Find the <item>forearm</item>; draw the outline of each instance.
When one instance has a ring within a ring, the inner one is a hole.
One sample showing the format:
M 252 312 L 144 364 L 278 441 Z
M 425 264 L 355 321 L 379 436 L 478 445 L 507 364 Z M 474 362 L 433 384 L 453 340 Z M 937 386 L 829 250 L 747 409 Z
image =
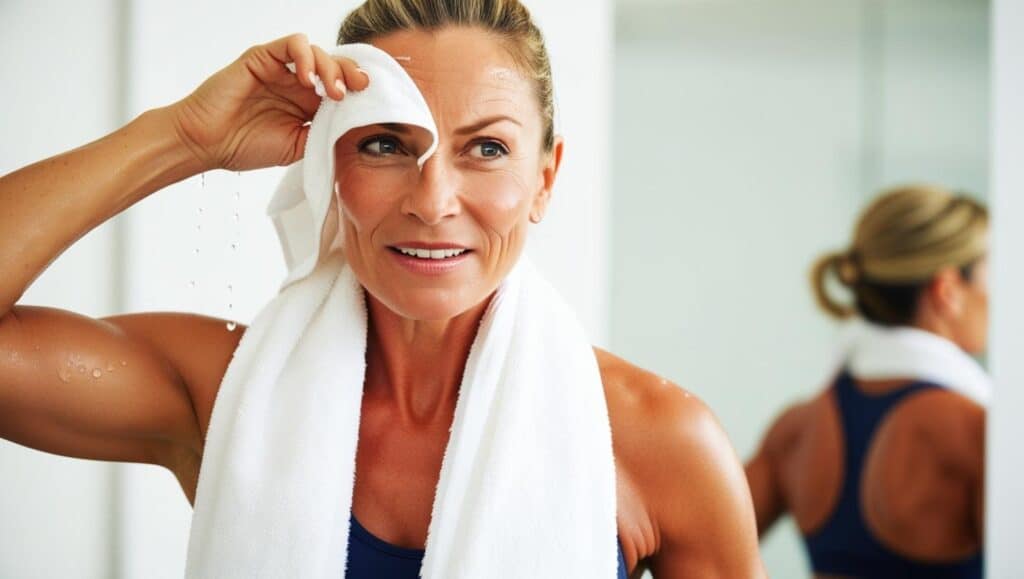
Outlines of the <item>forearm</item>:
M 122 128 L 94 142 L 23 168 L 0 178 L 0 272 L 0 317 L 7 314 L 31 283 L 53 260 L 78 239 L 113 216 L 159 189 L 202 171 L 196 157 L 179 139 L 171 109 L 163 108 L 146 112 Z

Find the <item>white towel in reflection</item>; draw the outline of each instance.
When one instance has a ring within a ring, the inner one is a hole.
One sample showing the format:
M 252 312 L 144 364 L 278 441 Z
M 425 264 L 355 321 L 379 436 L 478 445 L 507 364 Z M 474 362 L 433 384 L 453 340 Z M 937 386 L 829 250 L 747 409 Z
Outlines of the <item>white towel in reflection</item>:
M 299 578 L 341 579 L 344 575 L 365 364 L 367 321 L 364 293 L 339 250 L 331 251 L 336 226 L 329 218 L 333 179 L 333 144 L 347 129 L 372 123 L 399 122 L 421 126 L 437 136 L 428 107 L 401 66 L 381 51 L 361 44 L 338 47 L 337 53 L 354 58 L 371 76 L 370 88 L 336 103 L 326 99 L 314 119 L 304 161 L 289 170 L 269 208 L 278 230 L 290 273 L 279 294 L 262 310 L 244 336 L 223 379 L 210 422 L 199 480 L 188 555 L 187 577 L 204 579 Z M 498 289 L 485 314 L 467 362 L 433 507 L 421 576 L 430 579 L 615 577 L 617 569 L 615 476 L 609 420 L 601 380 L 590 343 L 572 311 L 524 258 Z
M 841 359 L 854 377 L 862 379 L 885 379 L 904 378 L 922 380 L 937 384 L 959 393 L 986 407 L 993 391 L 991 381 L 982 367 L 958 346 L 949 340 L 930 332 L 910 327 L 886 327 L 860 320 L 847 323 L 841 339 Z

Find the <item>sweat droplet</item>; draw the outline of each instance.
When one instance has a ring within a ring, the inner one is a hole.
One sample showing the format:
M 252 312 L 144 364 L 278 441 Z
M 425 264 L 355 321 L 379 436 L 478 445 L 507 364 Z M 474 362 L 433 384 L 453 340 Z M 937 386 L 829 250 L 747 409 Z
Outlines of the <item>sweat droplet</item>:
M 95 378 L 100 378 L 102 375 L 102 370 L 98 368 L 97 368 L 92 371 L 92 377 Z
M 112 363 L 108 363 L 107 368 L 107 372 L 113 372 L 115 368 L 114 367 Z
M 236 329 L 237 325 L 235 322 L 228 322 L 226 325 L 227 330 L 232 332 Z
M 127 362 L 125 361 L 121 361 L 121 365 L 123 366 L 127 366 Z
M 70 381 L 71 374 L 70 370 L 64 369 L 63 368 L 58 370 L 58 377 L 62 382 L 67 383 Z

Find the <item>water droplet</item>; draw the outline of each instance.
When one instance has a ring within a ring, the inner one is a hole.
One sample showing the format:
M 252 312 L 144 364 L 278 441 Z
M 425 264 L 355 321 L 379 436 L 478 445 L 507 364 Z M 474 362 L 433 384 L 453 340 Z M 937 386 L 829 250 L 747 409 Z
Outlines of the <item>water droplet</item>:
M 87 369 L 85 365 L 79 365 L 78 367 L 78 371 L 81 373 L 85 373 Z
M 197 225 L 197 228 L 196 226 L 197 231 L 201 232 L 202 230 L 202 229 L 201 225 Z
M 127 362 L 122 360 L 121 363 L 122 366 L 127 366 Z
M 200 251 L 199 247 L 194 249 L 194 254 L 197 255 L 199 255 Z
M 230 284 L 227 285 L 227 290 L 228 292 L 232 292 L 233 290 L 233 286 Z
M 234 194 L 234 199 L 235 201 L 239 201 L 240 199 L 240 193 L 236 191 Z
M 95 380 L 95 378 L 100 378 L 102 375 L 102 370 L 98 368 L 95 368 L 92 372 L 92 376 Z
M 236 251 L 238 247 L 238 244 L 236 243 L 231 243 L 231 249 L 234 251 Z
M 202 207 L 198 207 L 198 214 L 201 215 L 203 214 L 203 209 Z
M 194 280 L 192 280 L 188 282 L 188 285 L 190 289 L 194 289 L 196 286 L 196 284 Z
M 65 383 L 70 382 L 71 372 L 72 371 L 62 368 L 58 370 L 58 376 L 61 381 Z
M 237 328 L 237 324 L 234 322 L 228 322 L 226 325 L 227 330 L 232 332 Z
M 239 219 L 239 213 L 235 212 L 233 215 L 233 219 L 234 221 L 238 221 Z

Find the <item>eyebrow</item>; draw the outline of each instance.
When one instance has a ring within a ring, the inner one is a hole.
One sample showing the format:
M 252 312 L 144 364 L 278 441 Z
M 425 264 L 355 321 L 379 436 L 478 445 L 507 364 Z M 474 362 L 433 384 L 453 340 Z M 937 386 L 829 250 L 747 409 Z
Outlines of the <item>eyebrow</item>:
M 473 124 L 458 129 L 454 131 L 454 134 L 461 136 L 474 133 L 493 124 L 503 121 L 507 121 L 517 125 L 522 126 L 519 121 L 506 115 L 499 115 L 483 119 Z
M 392 131 L 401 134 L 407 134 L 411 133 L 411 129 L 407 125 L 399 123 L 379 123 L 376 125 L 386 130 Z

